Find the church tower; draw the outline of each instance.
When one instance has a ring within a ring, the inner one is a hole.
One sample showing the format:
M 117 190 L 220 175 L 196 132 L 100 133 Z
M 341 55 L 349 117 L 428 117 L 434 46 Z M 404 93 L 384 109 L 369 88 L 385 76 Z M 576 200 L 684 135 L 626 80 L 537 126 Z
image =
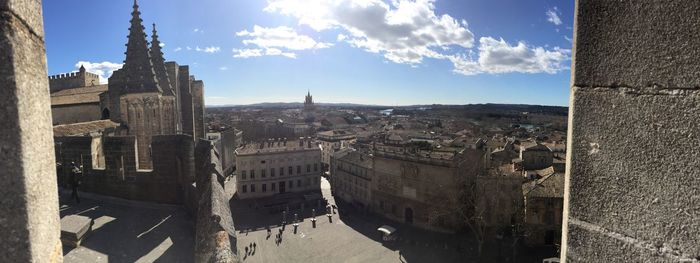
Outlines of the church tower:
M 154 38 L 155 44 L 150 48 L 140 14 L 139 7 L 136 0 L 134 0 L 132 15 L 126 47 L 124 64 L 122 68 L 114 72 L 109 79 L 108 88 L 110 118 L 114 121 L 122 124 L 121 135 L 128 135 L 136 137 L 138 169 L 152 169 L 152 161 L 150 147 L 153 135 L 174 134 L 176 130 L 175 117 L 175 104 L 171 86 L 165 68 L 164 61 L 154 27 Z
M 315 108 L 312 96 L 311 97 L 310 91 L 308 91 L 304 102 L 304 111 L 313 111 Z

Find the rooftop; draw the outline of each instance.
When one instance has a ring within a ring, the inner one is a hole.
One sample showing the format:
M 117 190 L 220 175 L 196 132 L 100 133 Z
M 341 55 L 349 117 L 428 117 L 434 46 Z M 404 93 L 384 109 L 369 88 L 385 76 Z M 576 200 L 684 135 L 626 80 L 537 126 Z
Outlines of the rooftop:
M 345 162 L 354 164 L 365 168 L 369 168 L 371 169 L 373 167 L 372 156 L 365 154 L 362 153 L 358 151 L 353 151 L 338 159 L 339 161 L 343 161 Z
M 261 154 L 276 153 L 298 151 L 307 151 L 320 150 L 319 146 L 311 141 L 311 139 L 297 140 L 291 140 L 289 141 L 281 139 L 271 140 L 259 142 L 254 142 L 245 144 L 235 150 L 237 155 L 250 155 Z
M 528 197 L 555 198 L 563 198 L 564 192 L 564 173 L 553 173 L 553 172 L 535 181 L 530 182 L 523 184 L 523 193 Z
M 84 122 L 71 124 L 57 125 L 53 127 L 54 135 L 55 137 L 68 136 L 73 136 L 84 135 L 89 134 L 95 132 L 102 132 L 108 129 L 112 129 L 117 127 L 121 124 L 119 124 L 110 120 L 98 120 L 96 121 Z
M 75 104 L 98 103 L 100 102 L 100 94 L 107 91 L 107 85 L 105 84 L 103 85 L 99 85 L 82 87 L 66 89 L 61 90 L 51 93 L 51 105 L 54 106 L 66 105 Z

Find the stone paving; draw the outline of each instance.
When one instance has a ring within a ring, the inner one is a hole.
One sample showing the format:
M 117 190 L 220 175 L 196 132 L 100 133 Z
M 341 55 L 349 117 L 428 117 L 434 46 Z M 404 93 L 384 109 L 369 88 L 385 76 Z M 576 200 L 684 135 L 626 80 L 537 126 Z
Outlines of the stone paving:
M 61 217 L 74 214 L 90 217 L 94 220 L 93 230 L 83 241 L 80 247 L 74 249 L 64 246 L 64 262 L 192 262 L 194 250 L 194 231 L 193 222 L 182 207 L 178 206 L 131 201 L 85 193 L 81 193 L 81 204 L 76 204 L 75 200 L 70 200 L 70 191 L 61 191 L 60 196 L 60 211 Z
M 255 210 L 237 204 L 237 200 L 232 200 L 232 211 L 238 232 L 238 247 L 240 258 L 247 262 L 464 262 L 459 256 L 456 248 L 452 245 L 445 246 L 452 237 L 451 235 L 430 234 L 398 227 L 401 240 L 395 243 L 383 244 L 379 232 L 375 230 L 383 224 L 389 223 L 380 219 L 345 213 L 342 209 L 332 216 L 332 224 L 324 213 L 317 213 L 317 226 L 313 228 L 310 218 L 305 218 L 300 222 L 296 234 L 291 224 L 286 225 L 282 235 L 282 244 L 276 244 L 275 237 L 281 227 L 276 226 L 281 222 L 281 216 L 277 215 L 263 214 Z M 330 186 L 326 179 L 322 179 L 322 192 L 331 204 L 335 204 L 334 200 L 330 193 Z M 254 253 L 246 254 L 245 247 L 254 242 L 256 246 Z M 250 226 L 252 230 L 247 230 L 247 226 L 243 222 L 257 222 L 257 226 Z M 272 225 L 269 239 L 265 225 Z

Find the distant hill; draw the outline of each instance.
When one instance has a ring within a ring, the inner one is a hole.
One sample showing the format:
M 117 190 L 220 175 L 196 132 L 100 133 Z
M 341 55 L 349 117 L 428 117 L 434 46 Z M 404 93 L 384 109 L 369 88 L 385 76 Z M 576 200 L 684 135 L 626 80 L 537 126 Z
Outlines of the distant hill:
M 556 106 L 533 105 L 519 104 L 496 104 L 492 103 L 480 104 L 454 105 L 449 105 L 435 104 L 398 106 L 376 105 L 345 103 L 315 103 L 316 107 L 337 108 L 354 108 L 387 109 L 418 110 L 431 109 L 435 110 L 444 109 L 451 109 L 467 111 L 490 111 L 513 112 L 524 113 L 522 112 L 535 113 L 543 113 L 559 115 L 568 115 L 568 107 Z M 304 103 L 298 102 L 267 102 L 265 103 L 260 103 L 244 105 L 227 105 L 207 106 L 207 108 L 254 108 L 267 109 L 278 108 L 283 109 L 302 108 Z

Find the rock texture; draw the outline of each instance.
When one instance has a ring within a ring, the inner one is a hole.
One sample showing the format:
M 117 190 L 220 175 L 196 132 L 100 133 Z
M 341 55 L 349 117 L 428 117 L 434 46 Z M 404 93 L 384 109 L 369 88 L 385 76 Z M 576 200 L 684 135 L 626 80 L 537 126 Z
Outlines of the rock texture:
M 562 257 L 571 262 L 696 262 L 700 260 L 700 141 L 700 89 L 700 41 L 700 1 L 637 1 L 577 0 L 570 112 L 566 200 Z
M 41 0 L 0 0 L 0 117 L 3 121 L 0 131 L 0 211 L 0 258 L 15 262 L 62 262 L 55 164 L 51 123 L 50 103 L 43 29 Z

